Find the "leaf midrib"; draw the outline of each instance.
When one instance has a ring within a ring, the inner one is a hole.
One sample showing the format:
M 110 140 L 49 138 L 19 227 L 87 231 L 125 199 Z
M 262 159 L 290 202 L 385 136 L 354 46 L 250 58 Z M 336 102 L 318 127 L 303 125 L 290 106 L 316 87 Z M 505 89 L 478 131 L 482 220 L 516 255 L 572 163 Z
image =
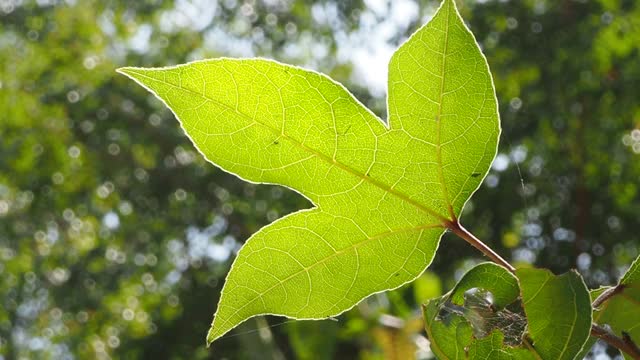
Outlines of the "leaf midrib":
M 397 191 L 389 186 L 366 175 L 316 150 L 305 145 L 278 129 L 255 119 L 231 106 L 209 97 L 193 90 L 178 86 L 162 80 L 157 79 L 140 72 L 135 71 L 135 68 L 122 69 L 131 72 L 138 76 L 146 78 L 201 97 L 206 100 L 232 111 L 246 119 L 262 126 L 278 137 L 286 139 L 298 147 L 325 161 L 338 167 L 354 176 L 358 177 L 364 181 L 369 183 L 393 195 L 436 218 L 441 222 L 444 227 L 449 228 L 451 223 L 456 219 L 448 219 L 429 207 L 417 202 L 401 192 Z M 452 205 L 447 203 L 447 207 Z M 380 120 L 376 117 L 379 122 Z
M 569 334 L 561 352 L 558 358 L 561 360 L 568 348 L 570 342 L 571 342 L 575 328 L 578 316 L 578 312 L 576 298 L 576 294 L 572 279 L 569 279 L 569 286 L 573 295 L 573 300 L 572 302 L 574 306 L 573 313 L 574 311 L 572 323 Z
M 436 160 L 438 164 L 438 174 L 442 189 L 444 200 L 451 218 L 455 221 L 456 217 L 450 199 L 444 177 L 442 159 L 442 150 L 441 131 L 442 123 L 441 119 L 444 96 L 446 69 L 446 56 L 448 48 L 449 30 L 450 4 L 447 4 L 446 13 L 445 15 L 446 19 L 444 34 L 445 37 L 444 42 L 444 48 L 442 52 L 442 61 L 440 90 L 437 116 L 436 114 L 437 133 Z

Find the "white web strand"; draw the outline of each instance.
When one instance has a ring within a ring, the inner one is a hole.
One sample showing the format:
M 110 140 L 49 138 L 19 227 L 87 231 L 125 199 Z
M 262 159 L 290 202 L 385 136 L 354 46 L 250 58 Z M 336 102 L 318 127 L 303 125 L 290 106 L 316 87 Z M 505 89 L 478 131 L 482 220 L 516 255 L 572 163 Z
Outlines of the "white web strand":
M 278 323 L 266 325 L 261 325 L 259 320 L 257 326 L 255 329 L 239 332 L 237 332 L 223 336 L 217 340 L 218 342 L 226 339 L 233 338 L 240 336 L 248 335 L 261 332 L 267 330 L 287 324 L 294 322 L 300 321 L 301 320 L 289 319 Z M 332 317 L 325 320 L 330 320 L 336 322 L 340 321 L 336 318 Z

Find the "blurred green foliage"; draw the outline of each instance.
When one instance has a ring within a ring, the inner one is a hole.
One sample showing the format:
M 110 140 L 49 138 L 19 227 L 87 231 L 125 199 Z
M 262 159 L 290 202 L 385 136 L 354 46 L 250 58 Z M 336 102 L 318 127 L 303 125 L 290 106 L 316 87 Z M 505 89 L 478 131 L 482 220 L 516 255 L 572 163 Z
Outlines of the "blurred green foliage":
M 320 70 L 346 84 L 367 105 L 384 115 L 384 95 L 357 76 L 359 71 L 374 79 L 382 75 L 360 67 L 364 61 L 354 55 L 363 49 L 396 46 L 434 13 L 437 1 L 304 1 L 270 0 L 178 1 L 4 0 L 0 4 L 0 359 L 55 358 L 117 358 L 254 359 L 406 358 L 407 354 L 430 357 L 418 304 L 450 288 L 466 269 L 483 260 L 479 254 L 455 236 L 446 236 L 431 268 L 416 284 L 370 298 L 332 322 L 288 322 L 282 319 L 260 318 L 249 321 L 207 350 L 203 341 L 233 254 L 250 234 L 276 218 L 309 205 L 300 195 L 277 187 L 247 184 L 207 164 L 186 139 L 171 114 L 142 90 L 113 72 L 118 66 L 161 66 L 215 56 L 263 56 Z M 500 151 L 490 174 L 466 211 L 463 223 L 517 265 L 547 267 L 558 273 L 576 267 L 593 287 L 614 283 L 639 251 L 640 121 L 640 3 L 632 0 L 527 0 L 519 1 L 457 1 L 484 51 L 495 77 L 504 131 Z M 402 21 L 388 22 L 396 11 Z

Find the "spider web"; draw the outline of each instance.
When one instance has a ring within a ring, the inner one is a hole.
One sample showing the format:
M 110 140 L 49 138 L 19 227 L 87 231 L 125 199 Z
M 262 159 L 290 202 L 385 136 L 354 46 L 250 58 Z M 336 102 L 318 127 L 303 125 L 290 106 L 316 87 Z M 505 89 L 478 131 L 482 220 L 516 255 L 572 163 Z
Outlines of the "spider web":
M 464 294 L 464 301 L 463 305 L 454 304 L 449 298 L 441 304 L 436 320 L 449 324 L 453 317 L 463 317 L 470 324 L 475 338 L 481 339 L 491 334 L 494 330 L 498 330 L 503 333 L 505 345 L 516 346 L 521 345 L 522 341 L 527 325 L 526 317 L 521 304 L 519 300 L 502 309 L 497 309 L 493 303 L 493 296 L 491 292 L 480 288 L 473 288 L 468 290 Z

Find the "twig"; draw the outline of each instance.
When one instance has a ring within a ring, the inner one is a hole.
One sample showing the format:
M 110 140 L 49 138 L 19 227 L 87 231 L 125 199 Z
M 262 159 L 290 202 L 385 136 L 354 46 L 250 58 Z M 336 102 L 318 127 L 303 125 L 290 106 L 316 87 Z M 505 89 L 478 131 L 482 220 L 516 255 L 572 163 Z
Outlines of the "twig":
M 624 331 L 622 331 L 622 337 L 623 341 L 629 345 L 633 350 L 635 353 L 640 354 L 640 347 L 633 341 L 628 333 Z
M 640 350 L 636 344 L 632 340 L 628 335 L 622 338 L 615 335 L 606 329 L 596 324 L 592 324 L 591 335 L 600 339 L 624 352 L 632 358 L 638 360 L 640 360 Z
M 599 308 L 601 305 L 612 297 L 619 293 L 620 293 L 624 290 L 625 286 L 626 285 L 620 284 L 606 290 L 602 293 L 593 301 L 592 306 L 595 309 Z
M 512 273 L 515 273 L 515 268 L 508 262 L 466 229 L 457 221 L 446 223 L 446 227 L 480 251 L 486 256 L 496 263 L 504 267 Z M 640 360 L 640 349 L 627 334 L 623 339 L 619 337 L 597 324 L 592 324 L 591 331 L 591 335 L 600 339 L 610 345 L 619 349 L 636 360 Z M 593 308 L 599 307 L 603 303 L 616 294 L 620 292 L 624 289 L 624 285 L 619 284 L 613 288 L 607 290 L 600 295 L 592 304 Z

